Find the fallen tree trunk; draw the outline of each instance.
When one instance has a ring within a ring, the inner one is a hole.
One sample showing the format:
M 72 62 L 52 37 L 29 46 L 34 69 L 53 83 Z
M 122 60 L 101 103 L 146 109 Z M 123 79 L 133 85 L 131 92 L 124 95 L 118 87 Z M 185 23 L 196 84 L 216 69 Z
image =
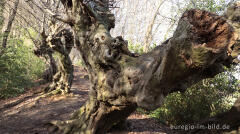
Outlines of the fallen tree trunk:
M 205 120 L 199 123 L 200 124 L 205 126 L 212 125 L 218 126 L 219 129 L 196 129 L 192 131 L 188 132 L 191 133 L 204 133 L 202 134 L 209 133 L 221 133 L 226 130 L 225 134 L 229 133 L 230 134 L 237 133 L 235 134 L 239 133 L 240 129 L 240 96 L 236 101 L 235 103 L 229 111 L 223 113 Z M 232 49 L 231 54 L 234 62 L 235 62 L 239 63 L 239 59 L 236 59 L 237 57 L 240 53 L 240 18 L 240 2 L 236 3 L 235 3 L 228 7 L 228 9 L 224 15 L 230 25 L 234 28 L 236 35 L 235 35 L 236 40 L 234 46 L 230 49 Z
M 110 34 L 110 29 L 114 27 L 114 18 L 106 5 L 108 1 L 102 0 L 103 5 L 96 9 L 92 8 L 83 2 L 75 0 L 69 1 L 63 0 L 62 2 L 73 12 L 74 18 L 72 24 L 76 34 L 76 39 L 77 47 L 81 54 L 87 68 L 90 78 L 91 86 L 90 84 L 89 98 L 85 104 L 72 116 L 71 120 L 64 122 L 54 122 L 64 133 L 105 134 L 113 125 L 117 124 L 128 117 L 137 107 L 141 107 L 145 109 L 156 109 L 162 105 L 165 97 L 170 93 L 178 91 L 185 91 L 188 87 L 205 78 L 212 77 L 223 71 L 223 66 L 230 66 L 235 58 L 231 55 L 235 47 L 238 34 L 234 28 L 229 24 L 225 18 L 206 11 L 192 9 L 185 12 L 179 21 L 178 26 L 172 38 L 169 39 L 148 53 L 138 56 L 129 52 L 127 48 L 127 42 L 120 37 L 113 38 Z M 100 11 L 99 9 L 105 9 Z

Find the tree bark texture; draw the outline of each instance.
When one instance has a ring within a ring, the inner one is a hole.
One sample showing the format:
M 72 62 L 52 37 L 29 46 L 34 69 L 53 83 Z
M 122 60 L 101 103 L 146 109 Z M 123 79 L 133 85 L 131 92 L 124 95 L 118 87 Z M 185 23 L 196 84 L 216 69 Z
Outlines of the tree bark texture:
M 43 79 L 47 81 L 48 82 L 53 82 L 53 77 L 57 72 L 57 64 L 55 59 L 54 58 L 52 54 L 52 52 L 49 52 L 48 54 L 44 56 L 46 60 L 47 61 L 49 62 L 48 66 L 43 75 Z
M 69 53 L 70 53 L 74 43 L 73 40 L 73 36 L 72 32 L 68 29 L 64 29 L 62 30 L 61 30 L 57 33 L 48 37 L 47 39 L 48 45 L 52 48 L 54 52 L 57 52 L 58 58 L 59 59 L 57 72 L 53 77 L 53 81 L 50 85 L 50 86 L 45 89 L 45 92 L 50 92 L 50 94 L 66 94 L 70 92 L 71 84 L 72 86 L 73 76 L 73 67 L 72 62 L 70 58 Z
M 137 107 L 141 107 L 145 109 L 156 109 L 162 105 L 165 97 L 170 93 L 178 91 L 185 91 L 188 87 L 205 78 L 212 77 L 223 71 L 223 67 L 232 64 L 235 57 L 232 55 L 236 48 L 238 35 L 237 31 L 225 18 L 209 12 L 195 9 L 189 10 L 184 13 L 179 21 L 178 26 L 172 37 L 150 52 L 139 56 L 130 52 L 127 47 L 127 42 L 121 37 L 111 37 L 109 29 L 114 28 L 114 17 L 106 6 L 102 6 L 95 3 L 99 8 L 92 8 L 87 4 L 79 0 L 71 0 L 68 8 L 73 13 L 73 28 L 76 34 L 75 37 L 77 47 L 80 52 L 89 74 L 91 84 L 89 94 L 89 98 L 85 104 L 78 111 L 73 114 L 71 120 L 64 122 L 54 122 L 65 134 L 104 134 L 114 125 L 127 118 Z
M 35 52 L 36 55 L 44 55 L 48 57 L 50 61 L 50 66 L 51 66 L 49 71 L 54 75 L 52 78 L 52 82 L 44 91 L 48 93 L 48 95 L 61 94 L 65 94 L 70 92 L 71 84 L 72 86 L 73 76 L 73 67 L 69 54 L 70 53 L 74 43 L 73 36 L 72 32 L 68 29 L 62 29 L 55 33 L 50 35 L 46 35 L 45 32 L 42 33 L 41 38 L 41 42 L 39 47 Z M 59 60 L 58 64 L 56 65 L 53 55 L 55 51 Z
M 205 120 L 200 124 L 206 125 L 211 124 L 215 124 L 220 126 L 221 128 L 223 125 L 227 125 L 230 126 L 230 129 L 225 129 L 226 133 L 225 131 L 224 134 L 238 134 L 240 130 L 240 96 L 236 101 L 235 103 L 229 111 L 223 113 L 211 118 Z M 240 46 L 240 2 L 237 2 L 228 7 L 228 9 L 225 13 L 224 16 L 227 20 L 230 25 L 234 28 L 236 35 L 236 40 L 234 46 L 232 46 L 232 49 L 231 54 L 234 62 L 239 63 L 239 61 L 240 60 L 236 59 L 239 54 Z M 189 132 L 190 133 L 201 133 L 203 134 L 208 133 L 212 133 L 216 134 L 223 133 L 222 130 L 207 130 L 197 129 Z
M 38 56 L 38 57 L 42 57 L 47 61 L 45 62 L 49 62 L 49 64 L 47 68 L 43 74 L 43 79 L 47 81 L 47 82 L 51 82 L 53 81 L 53 77 L 57 72 L 57 64 L 53 56 L 53 50 L 49 47 L 51 46 L 47 45 L 47 34 L 46 36 L 45 32 L 44 30 L 41 34 L 41 39 L 39 40 L 35 40 L 30 34 L 29 32 L 29 35 L 35 46 L 34 54 Z

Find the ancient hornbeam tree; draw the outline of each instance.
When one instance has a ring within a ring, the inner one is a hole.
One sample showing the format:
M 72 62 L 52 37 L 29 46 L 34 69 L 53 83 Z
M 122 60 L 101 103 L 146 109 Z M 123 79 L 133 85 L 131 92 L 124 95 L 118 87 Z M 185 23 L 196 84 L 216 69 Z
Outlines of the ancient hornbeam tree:
M 43 79 L 47 81 L 48 82 L 53 82 L 53 76 L 56 74 L 57 70 L 57 64 L 53 56 L 53 51 L 47 44 L 46 40 L 47 36 L 46 37 L 45 31 L 42 31 L 40 38 L 40 40 L 37 40 L 32 37 L 30 33 L 29 34 L 29 35 L 35 46 L 34 54 L 38 56 L 38 57 L 42 57 L 47 61 L 45 62 L 49 62 L 49 65 L 45 71 L 43 75 Z
M 74 43 L 73 36 L 73 35 L 70 29 L 58 27 L 49 34 L 47 35 L 45 31 L 44 30 L 41 34 L 41 41 L 38 43 L 34 43 L 39 45 L 37 45 L 38 49 L 35 50 L 35 54 L 43 56 L 44 55 L 48 57 L 50 61 L 50 65 L 51 67 L 49 71 L 53 73 L 50 74 L 54 74 L 52 78 L 52 82 L 46 89 L 45 87 L 45 92 L 49 94 L 47 95 L 61 94 L 65 94 L 70 92 L 71 84 L 72 86 L 73 76 L 73 66 L 69 54 L 71 51 Z M 55 61 L 52 55 L 53 55 L 54 51 L 57 55 L 58 60 L 58 64 L 56 65 Z
M 73 67 L 72 62 L 70 58 L 69 54 L 71 51 L 74 43 L 72 31 L 71 33 L 70 29 L 63 29 L 61 30 L 55 34 L 48 37 L 47 40 L 47 44 L 51 47 L 54 52 L 57 52 L 58 58 L 59 59 L 57 72 L 53 77 L 53 81 L 51 85 L 45 89 L 45 92 L 50 92 L 50 94 L 66 94 L 70 92 L 71 84 L 72 86 L 73 76 Z
M 89 74 L 91 83 L 88 100 L 79 110 L 75 112 L 70 120 L 65 122 L 54 122 L 62 133 L 73 134 L 77 133 L 86 134 L 104 134 L 113 126 L 126 119 L 138 106 L 147 109 L 155 109 L 162 105 L 165 97 L 170 93 L 178 91 L 184 91 L 193 84 L 205 78 L 212 77 L 223 71 L 223 67 L 231 65 L 236 57 L 235 52 L 238 52 L 239 41 L 237 43 L 239 27 L 232 26 L 233 22 L 239 24 L 239 3 L 235 5 L 234 11 L 235 16 L 231 14 L 226 14 L 226 16 L 221 16 L 205 11 L 194 9 L 189 10 L 184 13 L 180 19 L 177 28 L 172 37 L 148 53 L 138 56 L 129 52 L 127 48 L 127 42 L 121 37 L 114 38 L 110 34 L 110 29 L 114 27 L 114 15 L 109 11 L 108 0 L 99 0 L 88 2 L 81 0 L 61 0 L 69 14 L 69 20 L 65 21 L 69 23 L 75 32 L 75 40 L 77 48 L 80 52 Z
M 232 128 L 230 130 L 226 130 L 231 132 L 229 133 L 239 133 L 240 119 L 240 96 L 236 101 L 235 103 L 229 111 L 228 111 L 206 120 L 200 123 L 207 125 L 208 124 L 218 124 L 222 126 L 223 125 L 228 125 Z M 239 60 L 235 59 L 239 54 L 240 46 L 240 2 L 238 2 L 227 8 L 229 9 L 225 12 L 224 16 L 227 20 L 228 22 L 234 29 L 237 34 L 236 35 L 237 40 L 236 41 L 234 45 L 235 46 L 232 46 L 231 56 L 232 56 L 234 62 L 238 62 L 239 64 Z M 192 133 L 210 133 L 211 130 L 193 130 Z M 219 133 L 221 132 L 216 132 L 217 130 L 216 131 L 215 129 L 215 133 Z M 221 131 L 222 130 L 220 130 L 217 131 Z

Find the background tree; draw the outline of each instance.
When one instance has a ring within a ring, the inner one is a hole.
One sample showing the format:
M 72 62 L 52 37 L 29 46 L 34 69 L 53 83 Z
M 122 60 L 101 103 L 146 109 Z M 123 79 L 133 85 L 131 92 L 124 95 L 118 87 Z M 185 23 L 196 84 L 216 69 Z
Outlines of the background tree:
M 63 9 L 63 5 L 60 5 L 60 0 L 59 2 L 47 1 L 25 1 L 19 0 L 17 4 L 17 11 L 13 5 L 11 4 L 16 2 L 11 0 L 6 3 L 4 13 L 6 14 L 12 11 L 16 11 L 14 13 L 16 17 L 14 17 L 15 22 L 12 21 L 11 25 L 12 29 L 11 31 L 13 37 L 19 38 L 22 36 L 27 37 L 20 32 L 24 31 L 29 38 L 24 43 L 28 44 L 32 41 L 35 46 L 35 54 L 41 57 L 44 57 L 48 66 L 48 67 L 43 76 L 52 82 L 50 86 L 45 89 L 45 92 L 52 92 L 48 94 L 57 93 L 68 93 L 70 90 L 73 77 L 73 66 L 71 61 L 69 57 L 69 54 L 73 46 L 73 35 L 69 36 L 69 28 L 64 30 L 62 23 L 57 22 L 56 24 L 50 23 L 45 22 L 52 22 L 53 18 L 51 17 L 52 13 L 61 13 Z M 57 52 L 56 56 L 59 61 L 57 65 L 53 56 L 54 52 Z M 58 88 L 60 90 L 54 90 Z M 32 49 L 29 51 L 33 51 Z M 25 16 L 22 15 L 25 14 Z
M 7 42 L 8 37 L 13 23 L 14 19 L 16 15 L 19 3 L 19 0 L 16 0 L 14 3 L 14 8 L 12 9 L 10 15 L 9 13 L 9 17 L 7 21 L 6 22 L 6 28 L 4 27 L 3 31 L 2 29 L 3 33 L 3 37 L 2 46 L 4 48 L 6 48 Z
M 0 28 L 1 30 L 3 25 L 4 19 L 3 15 L 4 5 L 5 1 L 4 0 L 1 2 L 0 11 Z

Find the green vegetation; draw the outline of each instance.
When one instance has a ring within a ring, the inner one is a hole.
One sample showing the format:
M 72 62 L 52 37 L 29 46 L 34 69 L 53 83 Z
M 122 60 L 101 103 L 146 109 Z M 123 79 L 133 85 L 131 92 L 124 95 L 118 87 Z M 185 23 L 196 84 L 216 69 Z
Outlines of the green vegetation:
M 137 111 L 141 113 L 149 114 L 152 117 L 157 119 L 161 122 L 171 125 L 187 124 L 196 122 L 206 118 L 214 116 L 225 111 L 229 110 L 235 101 L 240 95 L 240 89 L 239 87 L 240 81 L 233 76 L 237 73 L 236 69 L 226 69 L 226 72 L 224 72 L 211 79 L 207 79 L 199 82 L 186 90 L 183 94 L 179 92 L 170 94 L 166 97 L 165 102 L 163 106 L 154 111 L 146 111 L 139 108 Z M 195 8 L 202 9 L 220 14 L 224 11 L 227 6 L 227 2 L 224 0 L 217 1 L 211 0 L 192 0 L 191 4 L 188 4 L 186 8 L 182 9 L 184 12 L 186 9 Z M 143 53 L 143 47 L 139 44 L 133 44 L 130 40 L 129 45 L 129 49 L 134 52 Z M 152 50 L 153 48 L 157 45 L 153 45 Z
M 76 63 L 73 65 L 81 67 L 85 67 L 85 65 L 83 61 L 81 60 L 83 59 L 77 59 Z
M 204 119 L 210 117 L 214 116 L 225 111 L 229 110 L 237 98 L 240 97 L 240 87 L 239 89 L 240 81 L 233 75 L 239 73 L 236 71 L 240 68 L 238 66 L 230 69 L 226 69 L 226 71 L 218 75 L 213 78 L 206 79 L 198 83 L 187 89 L 184 93 L 176 92 L 171 94 L 166 97 L 165 102 L 163 106 L 154 111 L 146 111 L 140 108 L 137 109 L 137 111 L 144 114 L 148 114 L 151 117 L 158 119 L 160 122 L 171 125 L 187 124 L 196 122 Z M 133 44 L 130 40 L 128 46 L 130 51 L 139 53 L 143 53 L 143 47 L 139 44 Z M 153 44 L 151 50 L 157 45 Z
M 0 98 L 5 98 L 12 97 L 24 92 L 26 88 L 30 87 L 37 78 L 42 74 L 45 69 L 45 63 L 40 58 L 36 57 L 33 53 L 33 47 L 31 43 L 27 44 L 24 44 L 24 42 L 28 42 L 23 37 L 23 40 L 15 39 L 9 39 L 7 48 L 3 49 L 4 48 L 0 48 L 0 50 L 4 50 L 3 54 L 0 58 Z
M 128 42 L 128 49 L 132 52 L 142 54 L 144 52 L 143 49 L 143 45 L 142 45 L 139 43 L 134 44 L 130 39 Z M 150 51 L 156 47 L 158 45 L 155 43 L 151 45 L 150 46 L 149 51 Z
M 224 11 L 227 6 L 227 3 L 229 3 L 225 0 L 192 0 L 192 2 L 189 6 L 188 4 L 188 8 L 193 8 L 197 7 L 196 8 L 208 11 L 218 13 L 216 14 L 220 14 L 223 10 Z
M 237 72 L 233 70 L 228 70 L 228 71 L 218 75 L 214 78 L 204 80 L 194 85 L 190 89 L 189 87 L 185 93 L 173 93 L 167 96 L 164 105 L 156 110 L 151 112 L 149 116 L 156 118 L 161 122 L 174 125 L 179 124 L 186 124 L 195 122 L 215 115 L 221 113 L 230 109 L 236 99 L 240 96 L 239 81 L 232 75 Z

